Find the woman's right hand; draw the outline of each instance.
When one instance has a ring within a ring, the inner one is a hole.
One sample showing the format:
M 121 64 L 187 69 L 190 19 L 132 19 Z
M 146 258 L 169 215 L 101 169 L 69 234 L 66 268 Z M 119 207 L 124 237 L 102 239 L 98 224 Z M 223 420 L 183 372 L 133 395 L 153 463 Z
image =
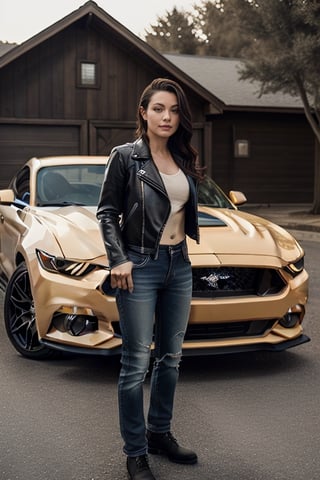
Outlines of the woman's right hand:
M 132 274 L 133 262 L 129 261 L 114 267 L 110 270 L 111 279 L 111 288 L 118 288 L 122 289 L 127 290 L 132 293 L 134 285 L 133 284 Z

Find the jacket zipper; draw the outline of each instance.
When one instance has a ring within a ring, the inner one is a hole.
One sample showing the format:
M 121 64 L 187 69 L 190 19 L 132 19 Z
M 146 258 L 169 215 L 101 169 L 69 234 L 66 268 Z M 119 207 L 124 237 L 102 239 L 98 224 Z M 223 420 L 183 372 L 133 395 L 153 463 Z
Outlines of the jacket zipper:
M 142 210 L 142 228 L 141 233 L 142 231 L 141 242 L 141 253 L 144 253 L 144 243 L 145 225 L 145 205 L 144 186 L 144 181 L 140 182 L 141 186 L 141 192 Z

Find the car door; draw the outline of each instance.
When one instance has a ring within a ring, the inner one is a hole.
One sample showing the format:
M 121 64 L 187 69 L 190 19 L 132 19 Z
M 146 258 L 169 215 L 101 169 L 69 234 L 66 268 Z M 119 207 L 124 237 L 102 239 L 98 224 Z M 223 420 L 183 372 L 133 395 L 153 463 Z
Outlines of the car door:
M 30 191 L 29 184 L 30 175 L 29 168 L 25 167 L 16 175 L 10 185 L 13 190 L 4 190 L 0 191 L 0 275 L 4 280 L 8 280 L 12 274 L 15 268 L 17 247 L 20 241 L 21 237 L 26 231 L 26 227 L 24 223 L 25 213 L 25 209 L 28 205 L 23 200 L 23 196 Z

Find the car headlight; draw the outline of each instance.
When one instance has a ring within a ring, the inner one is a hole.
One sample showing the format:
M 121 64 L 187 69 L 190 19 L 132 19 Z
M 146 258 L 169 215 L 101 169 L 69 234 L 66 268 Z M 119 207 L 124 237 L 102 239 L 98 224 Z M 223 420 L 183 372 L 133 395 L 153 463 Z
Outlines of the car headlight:
M 36 254 L 39 262 L 42 268 L 49 272 L 67 275 L 69 276 L 82 277 L 86 275 L 98 267 L 99 266 L 86 262 L 80 262 L 69 260 L 62 257 L 58 257 L 51 255 L 47 253 L 42 250 L 36 249 Z
M 289 263 L 285 268 L 284 266 L 284 270 L 294 277 L 295 277 L 301 273 L 303 271 L 304 267 L 304 256 L 295 262 L 291 263 Z

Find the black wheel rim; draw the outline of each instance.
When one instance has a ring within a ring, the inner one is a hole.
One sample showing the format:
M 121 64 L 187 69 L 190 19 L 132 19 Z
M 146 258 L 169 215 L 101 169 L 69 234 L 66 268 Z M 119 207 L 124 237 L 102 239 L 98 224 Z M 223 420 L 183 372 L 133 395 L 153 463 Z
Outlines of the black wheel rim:
M 42 349 L 42 347 L 39 343 L 35 319 L 35 313 L 33 297 L 31 291 L 29 277 L 27 270 L 23 270 L 17 274 L 9 292 L 10 296 L 7 305 L 7 326 L 11 337 L 19 349 L 28 352 L 34 352 Z

